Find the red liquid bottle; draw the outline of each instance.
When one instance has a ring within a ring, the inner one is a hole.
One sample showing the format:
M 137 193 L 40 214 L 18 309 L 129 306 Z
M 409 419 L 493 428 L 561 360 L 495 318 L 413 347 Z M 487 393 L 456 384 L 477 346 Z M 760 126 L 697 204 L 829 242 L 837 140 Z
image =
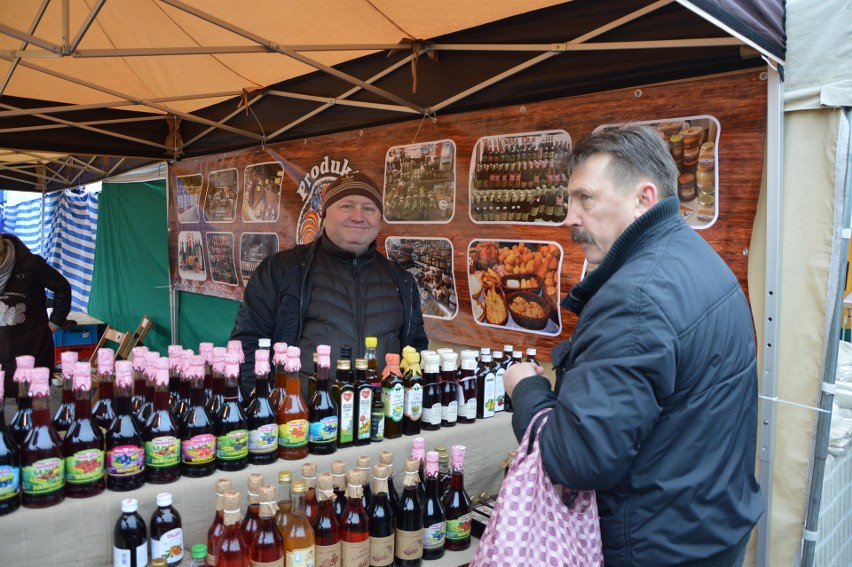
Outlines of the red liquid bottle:
M 401 372 L 399 366 L 400 358 L 398 354 L 388 352 L 385 357 L 386 363 L 383 373 L 382 392 L 384 407 L 384 438 L 392 439 L 402 437 L 402 424 L 405 406 L 405 390 Z
M 308 408 L 302 396 L 299 375 L 301 365 L 299 347 L 288 346 L 287 362 L 285 367 L 286 377 L 286 394 L 278 410 L 278 454 L 279 458 L 290 460 L 297 460 L 305 458 L 308 454 Z
M 440 365 L 440 357 L 435 353 L 428 352 L 421 356 L 424 362 L 423 383 L 423 405 L 421 423 L 421 430 L 439 430 L 441 426 L 441 389 L 439 377 Z
M 74 378 L 75 408 L 75 417 L 62 442 L 62 452 L 65 462 L 66 496 L 74 498 L 90 497 L 101 493 L 105 489 L 104 466 L 104 459 L 105 440 L 102 432 L 92 419 L 91 392 L 91 368 L 89 362 L 78 362 L 75 366 Z
M 442 502 L 445 509 L 447 526 L 446 549 L 456 551 L 467 549 L 470 545 L 471 529 L 471 501 L 464 488 L 463 476 L 465 447 L 460 445 L 454 445 L 452 449 L 452 473 L 450 489 L 444 497 Z
M 152 351 L 145 352 L 145 375 L 146 379 L 145 386 L 145 400 L 141 407 L 137 416 L 141 424 L 146 424 L 148 420 L 154 411 L 155 391 L 156 391 L 155 382 L 157 371 L 160 364 L 160 357 L 159 353 Z M 168 367 L 168 362 L 166 358 L 163 366 Z
M 333 506 L 335 515 L 339 523 L 345 508 L 346 502 L 345 489 L 346 491 L 346 484 L 345 461 L 332 461 L 331 472 L 333 490 L 335 497 L 333 500 Z
M 63 439 L 74 418 L 75 413 L 73 387 L 73 376 L 74 368 L 78 360 L 78 353 L 74 351 L 66 351 L 61 353 L 61 362 L 63 381 L 63 385 L 61 403 L 54 414 L 53 421 L 53 425 L 62 440 Z
M 261 565 L 272 567 L 284 567 L 283 539 L 275 524 L 274 517 L 277 510 L 275 499 L 275 486 L 265 484 L 260 487 L 258 518 L 256 534 L 253 542 L 250 546 L 250 560 L 252 566 Z
M 306 487 L 304 481 L 294 481 L 292 485 L 292 510 L 288 520 L 287 530 L 284 536 L 285 561 L 287 566 L 298 567 L 314 565 L 315 543 L 314 534 L 309 520 L 305 512 L 305 501 Z
M 419 498 L 422 502 L 425 492 L 424 474 L 425 466 L 425 459 L 426 455 L 425 448 L 425 440 L 421 437 L 416 437 L 412 443 L 412 447 L 411 458 L 417 460 L 419 464 L 418 473 L 418 484 L 417 489 Z
M 210 398 L 207 402 L 207 408 L 211 416 L 215 418 L 224 404 L 225 390 L 225 357 L 227 350 L 223 347 L 214 347 L 213 352 L 211 387 L 211 394 Z
M 457 357 L 457 353 L 451 351 L 441 353 L 441 427 L 454 427 L 458 420 L 458 385 L 456 381 Z
M 134 414 L 138 417 L 142 407 L 146 400 L 145 395 L 145 391 L 147 383 L 145 371 L 147 364 L 146 354 L 148 351 L 147 347 L 140 346 L 132 348 L 133 382 L 133 396 L 131 402 L 131 407 Z
M 395 524 L 394 567 L 417 567 L 421 565 L 423 554 L 423 513 L 417 493 L 417 486 L 419 479 L 419 461 L 407 458 L 405 466 L 404 488 L 399 507 L 396 512 Z
M 391 505 L 387 487 L 388 473 L 386 465 L 379 463 L 374 466 L 373 475 L 373 497 L 367 513 L 369 521 L 370 541 L 370 567 L 386 567 L 393 564 L 394 556 L 394 513 Z
M 371 443 L 372 413 L 372 387 L 367 377 L 367 360 L 363 358 L 356 358 L 355 363 L 355 380 L 354 387 L 355 395 L 354 418 L 355 423 L 354 442 L 356 446 L 368 445 Z
M 363 455 L 356 458 L 356 466 L 361 473 L 362 483 L 361 497 L 364 510 L 368 510 L 372 499 L 372 492 L 370 480 L 371 472 L 371 460 L 369 456 Z
M 253 546 L 259 527 L 260 491 L 263 481 L 263 475 L 255 473 L 248 475 L 247 488 L 248 504 L 245 517 L 243 518 L 240 526 L 243 537 L 250 549 Z
M 316 492 L 317 466 L 313 463 L 303 463 L 301 470 L 302 478 L 305 483 L 306 488 L 305 497 L 305 513 L 308 518 L 309 522 L 312 522 L 316 515 L 318 507 Z
M 240 507 L 240 493 L 235 491 L 227 491 L 224 496 L 224 526 L 222 534 L 218 541 L 215 552 L 216 560 L 215 567 L 250 567 L 249 548 L 243 537 L 240 527 L 241 516 Z
M 21 462 L 22 506 L 30 508 L 42 508 L 54 505 L 65 499 L 65 462 L 62 456 L 61 441 L 52 424 L 48 408 L 49 386 L 49 370 L 45 368 L 37 368 L 27 371 L 31 381 L 29 390 L 32 397 L 32 426 L 20 446 Z
M 220 478 L 215 482 L 216 502 L 216 510 L 207 534 L 207 548 L 208 552 L 207 565 L 212 566 L 217 566 L 216 552 L 220 540 L 224 531 L 224 508 L 225 504 L 224 497 L 227 492 L 231 490 L 231 480 L 226 478 Z
M 162 484 L 173 482 L 180 477 L 180 442 L 178 424 L 169 407 L 169 399 L 168 382 L 169 378 L 168 359 L 161 359 L 156 362 L 158 366 L 155 378 L 155 397 L 154 408 L 143 429 L 143 439 L 145 443 L 145 467 L 146 481 L 150 483 Z
M 97 351 L 98 361 L 97 371 L 98 377 L 98 399 L 92 410 L 92 417 L 95 423 L 105 435 L 116 415 L 114 404 L 114 391 L 115 371 L 114 350 L 107 348 L 102 348 Z
M 32 395 L 31 390 L 32 372 L 35 361 L 34 357 L 26 355 L 16 357 L 16 369 L 13 375 L 13 381 L 18 384 L 17 409 L 9 424 L 9 430 L 14 440 L 20 447 L 33 425 Z
M 168 345 L 169 372 L 169 407 L 173 414 L 177 417 L 180 398 L 180 371 L 183 348 L 181 345 Z
M 311 454 L 324 455 L 334 453 L 337 448 L 338 426 L 338 409 L 329 391 L 330 353 L 331 349 L 329 345 L 317 345 L 317 366 L 316 389 L 313 394 L 308 405 L 309 411 L 309 422 L 308 447 Z
M 216 437 L 216 468 L 225 471 L 235 471 L 245 469 L 248 465 L 248 437 L 247 420 L 243 409 L 239 402 L 239 361 L 239 355 L 234 352 L 226 353 L 225 373 L 225 392 L 223 404 L 214 420 L 214 433 Z
M 431 451 L 426 454 L 426 493 L 422 501 L 424 534 L 423 535 L 423 559 L 437 559 L 443 556 L 446 536 L 446 521 L 445 512 L 441 500 L 440 483 L 438 477 L 438 452 Z
M 476 377 L 477 361 L 478 352 L 474 350 L 464 350 L 461 354 L 461 371 L 458 386 L 457 384 L 459 402 L 458 407 L 458 422 L 468 424 L 476 422 L 477 413 L 477 381 Z
M 241 365 L 245 362 L 245 358 L 242 347 L 242 342 L 239 340 L 229 340 L 226 349 L 228 353 L 232 353 L 237 355 L 237 364 Z M 237 392 L 238 402 L 242 407 L 244 411 L 247 409 L 249 401 L 249 397 L 244 393 L 238 370 L 237 374 L 238 378 L 238 383 Z M 265 348 L 268 350 L 268 344 Z
M 388 450 L 380 451 L 379 458 L 379 462 L 387 467 L 387 481 L 388 495 L 391 506 L 391 510 L 396 510 L 400 501 L 398 492 L 396 491 L 393 480 L 394 471 L 393 464 L 394 455 L 392 451 Z
M 421 431 L 421 422 L 423 410 L 423 382 L 422 373 L 420 365 L 420 354 L 415 350 L 405 353 L 405 359 L 407 363 L 404 378 L 404 412 L 402 426 L 402 433 L 405 435 L 419 435 Z
M 191 406 L 191 379 L 194 372 L 194 368 L 199 365 L 194 360 L 195 355 L 191 349 L 186 349 L 182 351 L 180 365 L 180 371 L 179 400 L 175 411 L 174 412 L 176 417 L 181 424 L 185 420 Z M 202 368 L 202 377 L 203 375 L 203 366 Z
M 333 488 L 333 476 L 328 473 L 323 473 L 318 476 L 316 491 L 318 504 L 317 513 L 311 524 L 314 532 L 315 550 L 315 566 L 341 567 L 341 546 L 338 520 L 334 507 L 337 499 L 336 492 Z
M 160 558 L 165 559 L 169 567 L 174 567 L 182 562 L 184 555 L 184 545 L 182 523 L 180 515 L 172 505 L 173 499 L 169 492 L 157 494 L 156 499 L 157 508 L 150 519 L 151 553 L 152 560 Z
M 194 355 L 189 370 L 185 373 L 190 382 L 189 405 L 184 418 L 180 423 L 181 453 L 181 476 L 196 477 L 203 477 L 211 475 L 215 470 L 216 440 L 213 429 L 213 420 L 204 404 L 205 358 L 200 355 Z
M 285 369 L 287 360 L 287 343 L 281 342 L 273 344 L 274 383 L 269 396 L 270 402 L 274 411 L 277 413 L 283 399 L 286 394 L 286 385 L 287 373 Z
M 343 567 L 358 567 L 369 564 L 370 550 L 370 537 L 368 516 L 362 502 L 362 489 L 363 479 L 362 472 L 357 469 L 351 469 L 348 475 L 346 492 L 347 504 L 340 522 L 341 554 Z
M 133 382 L 133 370 L 131 361 L 116 361 L 116 416 L 106 433 L 106 460 L 105 464 L 106 488 L 113 491 L 128 491 L 137 489 L 145 483 L 145 452 L 141 426 L 132 410 L 132 401 L 131 394 Z
M 273 463 L 278 460 L 277 450 L 278 444 L 277 410 L 272 405 L 269 398 L 269 375 L 270 371 L 269 354 L 268 349 L 257 349 L 255 353 L 255 389 L 247 411 L 247 423 L 249 439 L 248 456 L 249 463 L 257 465 Z
M 6 427 L 4 411 L 5 396 L 4 387 L 5 373 L 0 368 L 0 480 L 0 516 L 8 514 L 19 508 L 21 503 L 20 488 L 20 453 L 19 448 Z

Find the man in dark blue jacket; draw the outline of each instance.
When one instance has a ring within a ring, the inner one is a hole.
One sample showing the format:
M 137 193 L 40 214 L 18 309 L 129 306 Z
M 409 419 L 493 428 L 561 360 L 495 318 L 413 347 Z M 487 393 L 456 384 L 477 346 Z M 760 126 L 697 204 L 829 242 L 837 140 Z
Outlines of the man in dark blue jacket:
M 755 475 L 757 408 L 756 348 L 750 307 L 735 276 L 707 242 L 681 219 L 676 191 L 677 169 L 664 141 L 651 129 L 633 126 L 593 134 L 574 148 L 569 186 L 570 203 L 566 223 L 591 264 L 600 264 L 564 298 L 562 305 L 580 317 L 571 339 L 557 346 L 552 353 L 557 389 L 553 392 L 542 368 L 526 363 L 511 366 L 503 378 L 515 408 L 512 424 L 519 439 L 537 412 L 552 407 L 540 437 L 544 465 L 552 481 L 572 488 L 597 490 L 606 566 L 741 566 L 749 536 L 764 508 Z

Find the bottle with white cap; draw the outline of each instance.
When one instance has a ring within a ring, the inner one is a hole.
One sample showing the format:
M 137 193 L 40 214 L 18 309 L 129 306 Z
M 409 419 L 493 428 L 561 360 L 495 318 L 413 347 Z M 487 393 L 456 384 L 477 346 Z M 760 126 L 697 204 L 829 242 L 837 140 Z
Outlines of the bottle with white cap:
M 116 523 L 114 531 L 113 562 L 114 567 L 144 567 L 148 565 L 147 529 L 144 521 L 138 513 L 138 504 L 136 499 L 131 498 L 122 500 L 121 506 L 122 514 Z
M 178 512 L 172 505 L 173 499 L 172 494 L 166 492 L 157 494 L 156 501 L 158 508 L 153 514 L 150 521 L 151 531 L 151 559 L 161 558 L 165 560 L 170 567 L 180 564 L 184 556 L 183 535 L 181 518 Z

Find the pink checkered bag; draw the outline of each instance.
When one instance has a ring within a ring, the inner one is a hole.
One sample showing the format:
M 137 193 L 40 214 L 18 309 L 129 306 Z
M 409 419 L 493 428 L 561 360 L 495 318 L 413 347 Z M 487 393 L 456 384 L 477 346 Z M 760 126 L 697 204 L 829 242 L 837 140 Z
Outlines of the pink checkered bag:
M 549 408 L 537 413 L 526 431 L 515 458 L 503 482 L 492 514 L 471 562 L 470 567 L 564 566 L 587 567 L 603 565 L 603 559 L 598 512 L 595 491 L 572 491 L 552 483 L 544 468 L 540 453 L 538 434 L 547 419 Z

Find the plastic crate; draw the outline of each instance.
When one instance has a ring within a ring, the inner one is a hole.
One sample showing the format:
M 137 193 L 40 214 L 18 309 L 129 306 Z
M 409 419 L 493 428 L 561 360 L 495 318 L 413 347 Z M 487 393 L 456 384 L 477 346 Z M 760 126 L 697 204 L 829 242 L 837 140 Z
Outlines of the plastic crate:
M 61 362 L 61 356 L 63 352 L 72 351 L 77 352 L 79 361 L 88 361 L 94 352 L 96 344 L 92 344 L 90 345 L 66 346 L 57 346 L 54 350 L 55 354 L 54 361 L 54 367 L 58 366 Z
M 85 345 L 97 344 L 99 338 L 98 325 L 77 325 L 67 329 L 60 329 L 53 333 L 53 338 L 55 347 L 59 347 Z

